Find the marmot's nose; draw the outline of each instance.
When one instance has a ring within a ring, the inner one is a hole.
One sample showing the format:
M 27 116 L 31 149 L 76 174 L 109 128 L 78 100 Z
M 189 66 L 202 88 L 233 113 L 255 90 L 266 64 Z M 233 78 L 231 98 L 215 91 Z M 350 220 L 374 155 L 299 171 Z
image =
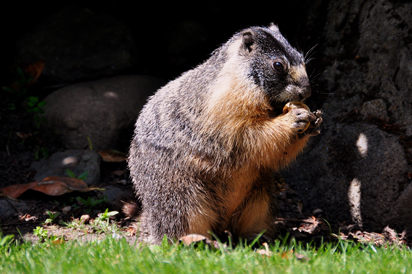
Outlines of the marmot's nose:
M 311 96 L 311 88 L 310 84 L 306 84 L 308 85 L 303 86 L 299 92 L 299 94 L 301 98 L 301 99 L 305 99 Z

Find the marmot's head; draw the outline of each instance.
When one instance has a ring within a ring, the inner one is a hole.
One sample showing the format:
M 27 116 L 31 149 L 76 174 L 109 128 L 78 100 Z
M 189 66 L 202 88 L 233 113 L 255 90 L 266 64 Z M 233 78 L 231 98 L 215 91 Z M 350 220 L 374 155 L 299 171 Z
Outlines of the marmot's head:
M 272 106 L 277 109 L 282 108 L 287 102 L 294 101 L 302 101 L 311 95 L 311 89 L 305 66 L 305 61 L 303 55 L 293 48 L 284 37 L 280 33 L 278 27 L 273 24 L 269 28 L 253 27 L 242 31 L 239 34 L 242 40 L 242 47 L 239 52 L 249 63 L 248 77 L 266 93 Z

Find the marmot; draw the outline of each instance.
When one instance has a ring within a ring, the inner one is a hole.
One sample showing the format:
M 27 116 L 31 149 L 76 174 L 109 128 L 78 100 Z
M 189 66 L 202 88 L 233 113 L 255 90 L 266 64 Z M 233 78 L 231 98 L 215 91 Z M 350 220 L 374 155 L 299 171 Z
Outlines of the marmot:
M 311 114 L 306 105 L 298 103 L 286 104 L 292 101 L 301 102 L 310 96 L 311 90 L 303 55 L 293 48 L 281 34 L 277 26 L 272 24 L 268 27 L 252 27 L 238 32 L 227 42 L 213 52 L 210 58 L 196 68 L 186 72 L 157 91 L 143 108 L 137 120 L 128 158 L 128 165 L 138 199 L 142 206 L 140 217 L 140 239 L 153 244 L 160 244 L 165 234 L 172 241 L 188 234 L 200 234 L 209 236 L 208 231 L 221 236 L 226 229 L 234 238 L 252 240 L 264 230 L 266 239 L 275 237 L 274 221 L 276 210 L 273 194 L 274 190 L 273 173 L 293 160 L 306 144 L 309 137 L 318 134 L 322 119 L 320 110 Z

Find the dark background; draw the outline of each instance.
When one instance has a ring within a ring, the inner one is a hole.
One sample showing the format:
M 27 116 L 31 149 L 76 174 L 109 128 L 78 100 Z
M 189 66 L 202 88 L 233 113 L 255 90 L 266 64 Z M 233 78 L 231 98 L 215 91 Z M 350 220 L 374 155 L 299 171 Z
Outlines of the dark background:
M 95 2 L 89 1 L 75 1 L 43 4 L 33 1 L 25 3 L 9 2 L 9 8 L 3 9 L 2 22 L 3 49 L 1 51 L 1 81 L 4 86 L 9 80 L 9 69 L 12 64 L 21 61 L 15 58 L 15 45 L 16 41 L 35 27 L 37 23 L 67 5 L 85 7 L 93 11 L 103 12 L 111 15 L 129 27 L 137 43 L 138 61 L 133 70 L 124 73 L 132 73 L 147 74 L 169 80 L 174 78 L 208 58 L 210 53 L 237 31 L 252 26 L 266 26 L 273 22 L 279 25 L 281 31 L 294 46 L 303 51 L 307 51 L 317 43 L 315 31 L 308 32 L 305 26 L 305 21 L 307 8 L 305 1 L 293 0 L 291 1 L 264 1 L 236 3 L 231 5 L 218 2 L 193 2 L 189 5 L 170 3 L 148 2 L 112 1 Z M 178 26 L 187 22 L 195 24 L 197 28 L 192 34 L 184 34 L 176 33 Z M 169 45 L 171 41 L 177 41 L 182 44 L 186 42 L 187 46 L 182 46 L 177 50 L 173 51 Z

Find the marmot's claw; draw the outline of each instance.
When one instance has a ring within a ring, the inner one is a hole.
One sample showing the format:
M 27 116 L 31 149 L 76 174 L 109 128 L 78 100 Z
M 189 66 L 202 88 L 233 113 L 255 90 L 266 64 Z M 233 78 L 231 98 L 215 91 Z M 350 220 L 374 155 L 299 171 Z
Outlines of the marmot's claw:
M 299 102 L 288 102 L 283 109 L 283 114 L 287 114 L 291 115 L 292 119 L 293 119 L 292 128 L 296 129 L 296 132 L 300 135 L 306 135 L 306 133 L 310 127 L 310 125 L 316 121 L 318 117 L 316 112 L 310 112 L 310 110 L 308 106 L 303 103 Z
M 316 116 L 316 119 L 312 122 L 310 124 L 308 128 L 303 134 L 305 136 L 315 136 L 319 134 L 320 134 L 321 130 L 320 131 L 320 126 L 323 122 L 322 113 L 323 115 L 322 110 L 317 110 L 312 113 Z

